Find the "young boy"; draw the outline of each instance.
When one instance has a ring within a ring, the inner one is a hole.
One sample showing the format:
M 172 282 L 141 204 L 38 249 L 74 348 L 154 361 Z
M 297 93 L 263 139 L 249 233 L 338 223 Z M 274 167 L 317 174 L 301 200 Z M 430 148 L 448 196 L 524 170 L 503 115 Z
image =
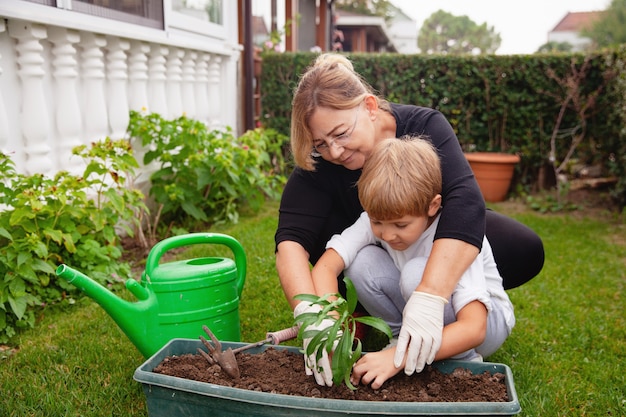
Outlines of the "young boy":
M 337 277 L 343 270 L 349 278 L 352 260 L 360 250 L 369 245 L 379 245 L 388 252 L 398 270 L 397 276 L 385 276 L 371 282 L 354 281 L 359 300 L 370 314 L 384 319 L 391 325 L 394 336 L 409 338 L 402 326 L 419 326 L 410 316 L 409 304 L 417 302 L 427 303 L 428 299 L 410 300 L 422 277 L 427 258 L 430 254 L 442 204 L 442 178 L 439 157 L 430 143 L 422 138 L 386 139 L 374 147 L 357 184 L 360 201 L 365 211 L 356 222 L 339 235 L 333 236 L 326 246 L 327 250 L 316 264 L 312 272 L 316 295 L 338 293 Z M 465 272 L 444 308 L 443 335 L 441 346 L 433 351 L 434 360 L 449 358 L 480 360 L 496 351 L 510 334 L 515 322 L 513 307 L 503 287 L 489 243 L 485 237 L 481 253 Z M 355 364 L 351 379 L 354 384 L 363 383 L 377 389 L 388 379 L 398 373 L 406 364 L 405 352 L 397 350 L 395 337 L 390 346 L 379 352 L 368 353 Z M 424 365 L 412 367 L 420 372 Z M 326 372 L 321 368 L 312 372 Z

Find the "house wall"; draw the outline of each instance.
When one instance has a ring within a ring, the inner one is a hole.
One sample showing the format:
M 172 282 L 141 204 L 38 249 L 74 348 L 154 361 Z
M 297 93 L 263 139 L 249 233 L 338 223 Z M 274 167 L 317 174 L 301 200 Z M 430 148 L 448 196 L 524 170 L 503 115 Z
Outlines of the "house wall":
M 391 41 L 397 49 L 398 53 L 409 54 L 415 54 L 420 52 L 417 46 L 417 35 L 418 33 L 416 21 L 411 19 L 396 19 L 398 20 L 393 20 L 389 26 L 389 32 L 391 36 Z
M 584 37 L 580 36 L 579 31 L 561 31 L 555 32 L 553 31 L 548 33 L 548 42 L 554 42 L 561 43 L 566 42 L 572 45 L 573 49 L 572 52 L 584 51 L 587 46 L 591 45 L 591 39 Z
M 240 123 L 238 66 L 241 49 L 237 37 L 237 2 L 223 1 L 223 25 L 215 25 L 173 11 L 169 0 L 164 0 L 165 30 L 160 30 L 78 13 L 74 11 L 17 0 L 1 0 L 0 5 L 0 150 L 10 153 L 18 171 L 25 174 L 39 173 L 52 174 L 60 170 L 82 170 L 81 162 L 71 157 L 71 149 L 78 144 L 87 144 L 105 137 L 123 138 L 128 122 L 129 110 L 157 112 L 169 119 L 183 115 L 203 121 L 213 128 L 232 127 L 237 133 Z

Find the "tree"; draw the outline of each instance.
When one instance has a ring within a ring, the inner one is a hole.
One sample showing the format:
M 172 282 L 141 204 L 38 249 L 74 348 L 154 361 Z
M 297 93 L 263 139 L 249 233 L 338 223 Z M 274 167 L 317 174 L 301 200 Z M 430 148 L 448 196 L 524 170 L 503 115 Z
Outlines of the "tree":
M 500 47 L 501 41 L 500 35 L 494 32 L 494 27 L 488 27 L 485 23 L 478 25 L 467 16 L 455 16 L 443 10 L 439 10 L 426 19 L 418 35 L 418 46 L 423 53 L 432 54 L 436 53 L 457 55 L 466 54 L 492 54 Z
M 617 46 L 626 42 L 626 0 L 612 0 L 608 9 L 603 13 L 601 18 L 593 24 L 591 28 L 581 31 L 581 34 L 591 39 L 596 47 L 612 47 Z
M 551 41 L 542 45 L 538 48 L 537 53 L 545 53 L 566 52 L 572 52 L 573 48 L 572 44 L 568 42 L 559 42 Z
M 385 18 L 385 20 L 391 18 L 392 6 L 389 0 L 338 0 L 334 2 L 338 9 L 369 16 L 380 16 Z

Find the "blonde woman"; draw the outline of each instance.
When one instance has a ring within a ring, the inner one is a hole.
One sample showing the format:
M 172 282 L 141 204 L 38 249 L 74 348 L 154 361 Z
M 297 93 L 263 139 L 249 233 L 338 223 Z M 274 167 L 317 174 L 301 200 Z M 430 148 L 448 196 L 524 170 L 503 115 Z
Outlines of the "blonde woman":
M 375 144 L 386 138 L 422 135 L 434 145 L 441 160 L 442 186 L 442 211 L 434 237 L 433 247 L 420 282 L 404 310 L 388 311 L 367 311 L 371 315 L 396 318 L 386 320 L 411 335 L 398 344 L 396 358 L 401 364 L 408 353 L 406 372 L 411 373 L 432 361 L 441 344 L 444 306 L 464 271 L 472 264 L 482 248 L 485 231 L 494 250 L 494 256 L 506 288 L 512 288 L 526 282 L 540 272 L 544 259 L 542 240 L 533 231 L 520 223 L 491 211 L 486 211 L 484 200 L 451 126 L 439 111 L 423 107 L 390 103 L 374 94 L 371 88 L 354 69 L 350 61 L 343 54 L 321 54 L 302 76 L 294 92 L 291 123 L 291 147 L 297 167 L 290 176 L 282 195 L 276 236 L 276 267 L 284 293 L 296 315 L 314 308 L 294 300 L 294 295 L 315 292 L 310 267 L 317 262 L 331 236 L 353 224 L 362 212 L 355 185 Z M 373 244 L 362 249 L 346 274 L 351 278 L 370 276 L 363 282 L 387 282 L 384 278 L 398 270 L 385 250 Z M 305 368 L 320 385 L 329 385 L 329 368 L 324 357 L 321 362 Z M 426 325 L 408 328 L 403 315 Z M 396 298 L 404 302 L 398 289 Z

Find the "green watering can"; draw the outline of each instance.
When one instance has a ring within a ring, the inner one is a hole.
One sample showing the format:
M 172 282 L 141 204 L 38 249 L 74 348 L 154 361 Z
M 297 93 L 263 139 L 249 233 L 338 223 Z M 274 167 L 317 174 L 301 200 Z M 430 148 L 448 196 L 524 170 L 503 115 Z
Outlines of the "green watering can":
M 193 233 L 169 238 L 156 244 L 147 257 L 146 268 L 142 275 L 141 283 L 131 278 L 126 281 L 125 286 L 139 301 L 133 302 L 123 300 L 92 279 L 64 264 L 57 268 L 56 274 L 74 285 L 96 301 L 113 319 L 145 357 L 149 358 L 173 338 L 188 338 L 197 339 L 202 333 L 202 325 L 208 326 L 219 340 L 240 342 L 239 300 L 244 286 L 246 271 L 245 251 L 238 241 L 228 235 L 212 233 Z M 234 253 L 234 259 L 217 257 L 206 257 L 158 264 L 161 258 L 168 250 L 196 244 L 215 244 L 227 246 Z

